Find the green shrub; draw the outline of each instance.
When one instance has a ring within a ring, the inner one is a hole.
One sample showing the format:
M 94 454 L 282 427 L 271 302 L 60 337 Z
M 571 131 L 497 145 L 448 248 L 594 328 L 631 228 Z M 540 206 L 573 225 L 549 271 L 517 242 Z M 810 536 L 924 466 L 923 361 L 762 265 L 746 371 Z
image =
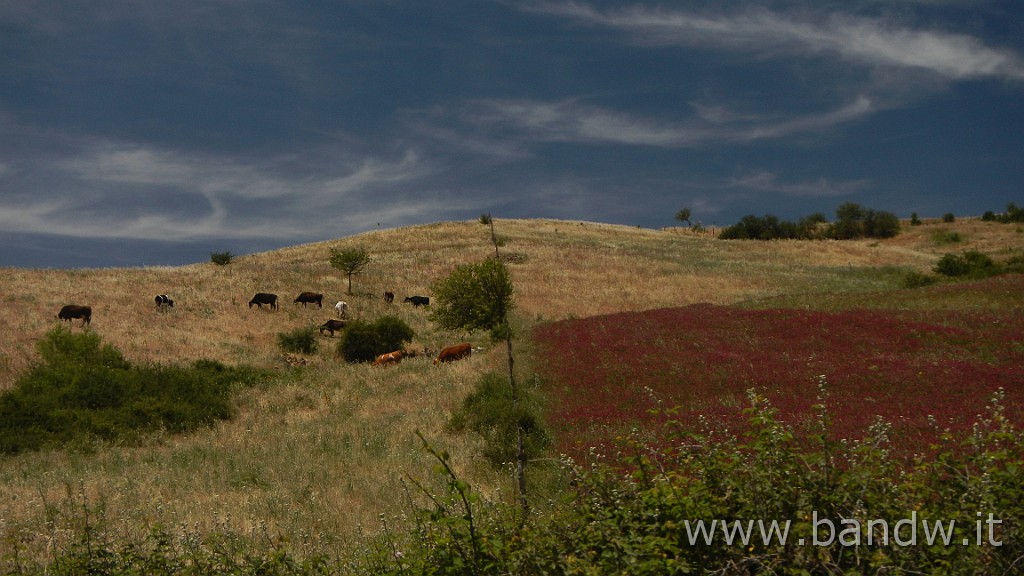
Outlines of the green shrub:
M 64 327 L 49 331 L 37 345 L 41 361 L 15 383 L 15 387 L 0 396 L 0 454 L 11 454 L 48 447 L 58 447 L 72 443 L 86 444 L 92 440 L 131 442 L 143 434 L 160 430 L 185 432 L 232 416 L 230 393 L 237 382 L 253 383 L 262 373 L 248 368 L 232 369 L 213 361 L 198 361 L 190 367 L 164 366 L 131 366 L 117 349 L 102 343 L 99 336 L 91 332 L 73 333 Z
M 895 236 L 900 230 L 900 221 L 893 213 L 865 209 L 856 203 L 845 203 L 836 210 L 837 218 L 834 223 L 828 224 L 824 214 L 816 213 L 802 218 L 797 222 L 781 220 L 772 214 L 761 217 L 751 215 L 744 216 L 738 223 L 724 228 L 719 236 L 720 239 L 757 239 L 762 240 L 785 239 L 814 239 L 828 237 L 836 239 L 871 238 L 887 238 Z
M 337 346 L 338 353 L 349 362 L 368 362 L 374 360 L 376 356 L 393 351 L 404 349 L 405 344 L 411 341 L 415 335 L 413 330 L 401 319 L 391 316 L 384 316 L 371 323 L 355 319 L 349 323 L 342 337 Z
M 997 214 L 991 211 L 987 211 L 983 214 L 982 219 L 984 221 L 991 221 L 1003 223 L 1015 223 L 1024 222 L 1024 208 L 1019 207 L 1014 203 L 1009 203 L 1007 206 L 1006 212 Z
M 1007 273 L 1024 273 L 1024 255 L 1018 255 L 1010 256 L 1003 264 L 1003 270 Z
M 919 288 L 935 284 L 939 280 L 934 276 L 918 272 L 911 272 L 905 276 L 903 283 L 903 288 Z
M 227 265 L 231 263 L 234 257 L 228 250 L 224 252 L 213 252 L 210 254 L 210 258 L 213 263 L 219 265 Z
M 527 458 L 535 458 L 548 448 L 550 439 L 536 415 L 538 409 L 532 397 L 521 390 L 519 401 L 513 404 L 508 376 L 492 372 L 483 375 L 473 392 L 465 398 L 460 409 L 454 413 L 448 424 L 449 430 L 455 432 L 472 431 L 485 439 L 484 456 L 495 466 L 515 461 L 518 453 L 518 429 L 522 428 L 524 445 Z
M 934 267 L 934 271 L 938 274 L 950 277 L 959 277 L 982 278 L 1002 273 L 1001 267 L 992 260 L 992 258 L 980 252 L 971 250 L 958 254 L 949 253 L 941 257 Z
M 962 237 L 958 232 L 943 230 L 935 230 L 931 232 L 930 236 L 933 242 L 938 245 L 956 244 L 962 241 Z
M 951 223 L 955 222 L 955 215 L 952 213 L 945 213 L 942 217 L 942 221 L 945 223 Z
M 307 354 L 313 354 L 317 351 L 318 343 L 316 339 L 317 329 L 314 327 L 301 327 L 286 333 L 279 333 L 277 337 L 279 346 L 284 352 Z

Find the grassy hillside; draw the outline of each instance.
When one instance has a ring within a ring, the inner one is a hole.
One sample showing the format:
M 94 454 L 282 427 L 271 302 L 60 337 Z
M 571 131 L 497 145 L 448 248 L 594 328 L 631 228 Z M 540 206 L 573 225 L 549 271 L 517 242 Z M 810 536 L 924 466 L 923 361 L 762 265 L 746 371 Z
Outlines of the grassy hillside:
M 8 389 L 35 359 L 35 342 L 59 322 L 53 317 L 64 303 L 92 305 L 92 329 L 134 363 L 178 363 L 202 358 L 274 368 L 280 376 L 243 394 L 238 417 L 213 429 L 182 436 L 157 435 L 139 448 L 86 447 L 0 458 L 0 538 L 26 539 L 34 553 L 44 556 L 68 533 L 84 505 L 101 505 L 107 520 L 129 532 L 164 525 L 188 534 L 222 530 L 275 541 L 287 540 L 294 549 L 307 552 L 342 548 L 360 529 L 372 531 L 380 527 L 380 515 L 398 514 L 409 478 L 429 478 L 434 463 L 420 451 L 416 430 L 448 452 L 464 477 L 495 498 L 507 498 L 509 479 L 480 461 L 475 438 L 446 433 L 445 420 L 472 388 L 481 372 L 501 366 L 502 355 L 487 351 L 463 362 L 436 367 L 419 357 L 387 370 L 342 363 L 333 353 L 334 340 L 323 336 L 320 352 L 305 359 L 305 368 L 292 368 L 278 348 L 276 334 L 327 320 L 337 299 L 346 299 L 354 316 L 370 320 L 388 313 L 405 320 L 418 333 L 412 348 L 437 348 L 468 336 L 435 331 L 423 310 L 400 304 L 405 295 L 428 294 L 430 285 L 461 263 L 478 261 L 492 254 L 488 229 L 475 221 L 401 228 L 240 257 L 226 267 L 204 262 L 178 268 L 55 270 L 4 269 L 0 298 L 0 319 L 7 330 L 0 344 L 0 389 Z M 543 321 L 696 304 L 748 304 L 797 297 L 804 303 L 819 297 L 898 290 L 906 271 L 927 271 L 941 254 L 973 248 L 1004 256 L 1024 245 L 1019 227 L 970 220 L 913 227 L 889 241 L 726 242 L 680 229 L 654 230 L 569 221 L 498 219 L 495 227 L 514 276 L 517 324 L 523 329 Z M 353 295 L 346 295 L 347 280 L 327 263 L 331 249 L 356 245 L 367 248 L 373 260 L 368 272 L 353 279 Z M 280 311 L 249 309 L 246 304 L 254 292 L 276 292 L 282 299 Z M 326 293 L 323 310 L 293 305 L 291 300 L 304 289 Z M 164 314 L 154 309 L 153 295 L 170 293 L 177 306 Z M 379 296 L 387 289 L 396 293 L 396 303 L 387 306 Z M 950 244 L 947 231 L 959 231 L 960 241 Z M 474 344 L 488 346 L 481 335 L 469 335 Z

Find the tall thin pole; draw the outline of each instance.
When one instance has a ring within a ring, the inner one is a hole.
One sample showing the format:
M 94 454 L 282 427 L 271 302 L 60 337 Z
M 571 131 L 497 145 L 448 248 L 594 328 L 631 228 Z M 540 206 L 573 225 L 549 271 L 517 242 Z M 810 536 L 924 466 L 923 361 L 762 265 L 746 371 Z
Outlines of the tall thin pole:
M 529 511 L 529 505 L 527 497 L 527 489 L 525 471 L 527 459 L 521 423 L 516 421 L 517 444 L 516 472 L 519 498 L 524 521 Z M 513 344 L 511 330 L 506 330 L 505 334 L 507 353 L 510 390 L 514 413 L 518 414 L 519 398 L 514 370 Z M 495 231 L 493 218 L 488 214 L 492 242 L 494 246 L 496 259 L 500 259 L 499 246 Z M 506 310 L 501 310 L 501 316 L 503 321 L 507 323 Z

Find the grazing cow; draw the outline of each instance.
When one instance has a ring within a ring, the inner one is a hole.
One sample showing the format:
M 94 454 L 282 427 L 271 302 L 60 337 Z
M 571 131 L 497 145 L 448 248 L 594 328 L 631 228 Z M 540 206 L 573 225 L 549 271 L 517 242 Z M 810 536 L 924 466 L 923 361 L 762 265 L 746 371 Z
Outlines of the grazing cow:
M 58 319 L 70 322 L 74 319 L 82 319 L 82 327 L 91 323 L 91 314 L 92 310 L 90 306 L 74 305 L 64 305 L 57 316 Z
M 336 303 L 335 308 L 336 314 L 341 318 L 346 318 L 348 309 L 348 305 L 345 301 L 340 301 Z
M 385 366 L 399 363 L 403 357 L 403 353 L 400 349 L 395 351 L 377 356 L 373 364 L 375 366 Z
M 155 304 L 157 308 L 162 310 L 168 307 L 174 307 L 174 302 L 169 296 L 165 294 L 155 296 Z
M 385 291 L 383 295 L 383 300 L 384 298 L 385 303 L 389 304 L 393 303 L 394 299 L 395 296 L 393 292 L 389 291 Z
M 404 302 L 410 302 L 414 307 L 418 307 L 422 305 L 429 305 L 429 297 L 421 296 L 409 296 L 404 299 Z
M 317 303 L 318 308 L 322 308 L 323 293 L 305 292 L 301 292 L 295 299 L 293 303 L 297 303 L 301 302 L 304 308 L 307 303 Z
M 268 293 L 256 293 L 252 299 L 248 303 L 250 309 L 255 304 L 261 309 L 263 304 L 267 304 L 272 309 L 278 309 L 277 298 L 278 298 L 276 294 Z
M 442 349 L 433 363 L 436 364 L 457 361 L 470 355 L 472 351 L 472 347 L 470 343 L 464 343 L 446 347 Z
M 333 337 L 335 331 L 339 331 L 347 325 L 346 321 L 342 320 L 328 319 L 324 324 L 319 327 L 319 330 L 322 335 L 325 330 L 330 332 L 330 336 Z

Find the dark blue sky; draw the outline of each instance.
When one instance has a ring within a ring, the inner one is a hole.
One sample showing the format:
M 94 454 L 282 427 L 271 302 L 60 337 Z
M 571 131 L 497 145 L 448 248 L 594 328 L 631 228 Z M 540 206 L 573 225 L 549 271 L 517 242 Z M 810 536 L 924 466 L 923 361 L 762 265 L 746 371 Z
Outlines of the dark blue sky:
M 675 212 L 690 207 L 695 222 L 728 226 L 749 213 L 793 219 L 851 202 L 903 216 L 976 215 L 1024 201 L 1024 2 L 976 0 L 831 0 L 646 2 L 465 0 L 426 3 L 403 0 L 105 2 L 6 0 L 0 9 L 0 266 L 68 267 L 170 265 L 207 261 L 211 251 L 240 254 L 388 228 L 446 220 L 547 217 L 657 227 L 676 225 Z

